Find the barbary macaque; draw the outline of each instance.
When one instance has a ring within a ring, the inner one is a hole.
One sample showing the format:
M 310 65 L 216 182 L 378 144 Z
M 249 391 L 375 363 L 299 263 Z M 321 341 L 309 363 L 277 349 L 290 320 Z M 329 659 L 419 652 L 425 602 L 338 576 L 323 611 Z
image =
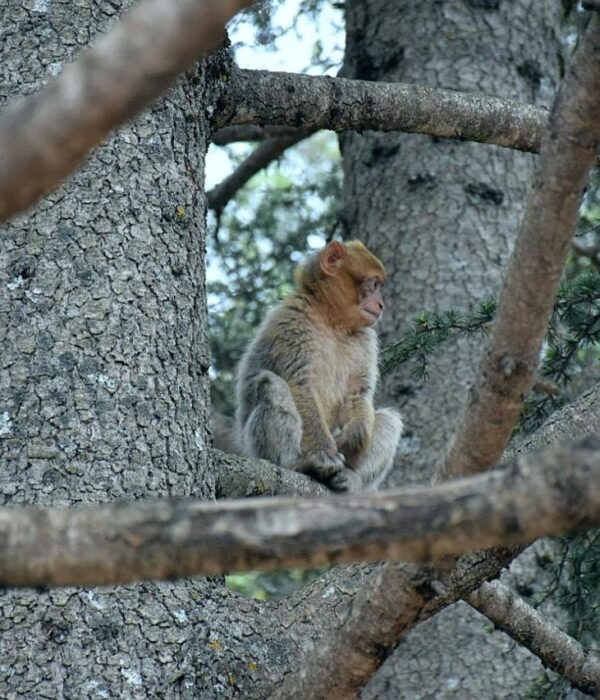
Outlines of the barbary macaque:
M 242 358 L 238 372 L 236 430 L 239 449 L 243 455 L 263 458 L 283 467 L 305 472 L 339 492 L 377 488 L 390 469 L 402 430 L 402 418 L 394 409 L 374 409 L 373 400 L 378 370 L 378 344 L 374 326 L 382 315 L 384 304 L 381 289 L 385 274 L 383 264 L 359 241 L 344 243 L 332 241 L 297 268 L 295 278 L 296 290 L 270 313 Z

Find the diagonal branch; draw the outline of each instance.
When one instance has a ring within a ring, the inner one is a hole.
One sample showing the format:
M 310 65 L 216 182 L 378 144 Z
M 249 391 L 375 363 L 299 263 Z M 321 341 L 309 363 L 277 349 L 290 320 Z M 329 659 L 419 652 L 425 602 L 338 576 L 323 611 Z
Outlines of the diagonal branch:
M 236 168 L 234 172 L 206 194 L 208 207 L 220 213 L 225 206 L 248 181 L 253 176 L 283 154 L 287 149 L 311 135 L 313 131 L 297 130 L 292 134 L 268 139 L 262 143 Z
M 224 37 L 224 24 L 236 12 L 250 4 L 250 0 L 142 0 L 108 33 L 38 93 L 19 101 L 4 111 L 0 120 L 0 222 L 24 209 L 57 186 L 82 160 L 89 150 L 103 139 L 112 128 L 128 119 L 173 84 L 178 74 L 199 57 L 213 50 Z
M 267 71 L 235 70 L 232 75 L 215 114 L 215 128 L 243 125 L 271 125 L 300 127 L 312 130 L 329 129 L 336 131 L 352 130 L 399 131 L 487 143 L 525 151 L 537 152 L 548 115 L 546 110 L 508 100 L 450 90 L 428 88 L 399 83 L 375 82 Z
M 540 658 L 545 666 L 568 678 L 573 685 L 583 692 L 597 697 L 600 692 L 600 658 L 587 652 L 580 643 L 556 627 L 510 589 L 497 581 L 483 584 L 465 598 L 467 602 L 520 644 L 526 647 Z
M 569 67 L 553 108 L 546 136 L 543 140 L 535 178 L 517 240 L 509 262 L 488 349 L 483 360 L 462 421 L 440 473 L 440 479 L 474 473 L 485 469 L 499 460 L 520 412 L 524 398 L 532 386 L 549 317 L 577 221 L 579 208 L 600 139 L 600 19 L 594 14 L 581 45 Z

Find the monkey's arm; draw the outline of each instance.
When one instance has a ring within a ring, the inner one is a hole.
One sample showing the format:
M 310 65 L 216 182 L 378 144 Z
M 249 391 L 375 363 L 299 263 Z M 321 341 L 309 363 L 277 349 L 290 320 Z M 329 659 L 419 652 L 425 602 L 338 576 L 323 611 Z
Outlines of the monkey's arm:
M 372 439 L 375 415 L 370 390 L 347 397 L 343 410 L 342 431 L 336 440 L 338 450 L 344 455 L 347 465 L 353 467 L 370 444 Z
M 298 469 L 314 475 L 317 479 L 328 479 L 341 471 L 344 467 L 344 456 L 339 452 L 335 441 L 328 427 L 324 409 L 318 397 L 318 392 L 312 387 L 308 381 L 297 381 L 290 384 L 290 388 L 295 405 L 302 420 L 302 441 L 301 445 L 302 459 Z
M 403 422 L 401 416 L 395 409 L 384 408 L 375 411 L 374 427 L 370 444 L 352 465 L 333 477 L 328 484 L 334 491 L 358 491 L 364 488 L 375 490 L 383 481 L 393 465 L 394 457 L 403 428 Z

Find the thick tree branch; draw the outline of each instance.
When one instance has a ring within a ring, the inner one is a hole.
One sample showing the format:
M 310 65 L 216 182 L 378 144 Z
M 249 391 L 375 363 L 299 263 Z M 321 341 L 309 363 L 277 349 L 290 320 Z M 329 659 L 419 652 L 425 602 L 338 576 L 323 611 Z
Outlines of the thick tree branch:
M 499 460 L 516 421 L 524 398 L 533 383 L 541 346 L 578 216 L 579 207 L 600 140 L 600 19 L 593 15 L 580 47 L 567 71 L 553 108 L 547 134 L 543 140 L 535 178 L 521 227 L 507 270 L 488 350 L 484 358 L 461 424 L 440 474 L 444 478 L 474 473 L 485 469 Z
M 213 133 L 211 140 L 214 145 L 223 146 L 233 143 L 243 141 L 264 141 L 272 138 L 284 136 L 291 136 L 298 132 L 297 127 L 279 126 L 270 126 L 241 125 L 237 126 L 224 127 Z
M 589 653 L 574 639 L 560 630 L 546 619 L 510 589 L 497 581 L 485 583 L 466 597 L 466 601 L 519 643 L 523 645 L 539 657 L 545 666 L 565 676 L 576 688 L 595 697 L 600 693 L 600 658 Z
M 296 566 L 318 566 L 326 562 L 374 561 L 382 559 L 424 561 L 477 549 L 528 542 L 540 536 L 600 523 L 600 438 L 591 438 L 578 444 L 523 457 L 503 469 L 443 485 L 370 494 L 315 499 L 265 498 L 215 503 L 168 500 L 134 504 L 116 503 L 68 509 L 34 508 L 0 508 L 0 585 L 91 585 L 220 573 L 235 570 L 260 569 L 266 570 Z
M 250 0 L 143 0 L 91 48 L 37 93 L 9 107 L 0 118 L 0 222 L 19 212 L 56 187 L 82 160 L 88 151 L 105 137 L 112 128 L 128 119 L 173 84 L 178 74 L 200 56 L 212 50 L 223 37 L 224 24 L 236 12 L 250 4 Z
M 279 699 L 310 697 L 332 700 L 346 700 L 357 697 L 365 683 L 377 670 L 393 651 L 402 637 L 413 627 L 466 596 L 484 580 L 498 574 L 498 560 L 492 555 L 478 553 L 461 558 L 447 581 L 440 581 L 440 573 L 430 568 L 407 563 L 387 564 L 374 570 L 353 597 L 352 604 L 345 608 L 342 601 L 340 605 L 343 623 L 326 637 L 320 636 L 317 648 L 308 648 L 305 657 L 298 665 L 298 670 L 289 673 L 283 684 L 272 696 Z
M 546 110 L 515 102 L 481 95 L 395 83 L 374 82 L 263 71 L 238 70 L 234 72 L 215 114 L 215 127 L 264 124 L 301 127 L 309 130 L 328 129 L 336 131 L 353 130 L 400 131 L 488 143 L 525 151 L 537 152 L 548 115 Z
M 218 212 L 222 211 L 225 206 L 248 181 L 254 175 L 278 158 L 290 147 L 311 135 L 313 131 L 296 130 L 293 134 L 269 139 L 260 144 L 235 170 L 235 171 L 206 194 L 208 207 Z
M 397 130 L 492 143 L 528 151 L 539 151 L 540 136 L 547 119 L 547 113 L 541 109 L 505 100 L 478 95 L 467 95 L 454 91 L 325 77 L 259 71 L 237 70 L 233 75 L 217 112 L 214 142 L 228 143 L 234 140 L 264 138 L 265 134 L 299 125 L 303 127 L 264 142 L 227 178 L 207 194 L 208 206 L 218 213 L 251 177 L 277 158 L 289 147 L 321 128 L 392 131 Z
M 228 498 L 243 498 L 251 496 L 312 496 L 327 495 L 331 493 L 329 489 L 307 475 L 291 470 L 279 467 L 265 460 L 257 459 L 249 459 L 226 453 L 219 450 L 213 450 L 213 466 L 215 474 L 216 488 L 216 495 L 217 499 Z

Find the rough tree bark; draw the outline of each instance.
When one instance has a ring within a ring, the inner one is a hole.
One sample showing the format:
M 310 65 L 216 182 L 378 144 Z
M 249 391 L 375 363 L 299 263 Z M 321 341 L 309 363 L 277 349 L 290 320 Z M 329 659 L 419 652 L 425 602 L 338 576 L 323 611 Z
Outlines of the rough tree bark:
M 67 186 L 55 192 L 30 213 L 3 229 L 0 262 L 0 491 L 3 504 L 67 504 L 173 495 L 213 496 L 215 484 L 209 465 L 207 347 L 205 338 L 203 169 L 207 133 L 203 106 L 212 102 L 206 86 L 219 62 L 194 67 L 169 95 L 99 148 Z M 240 647 L 241 612 L 221 606 L 224 593 L 217 582 L 197 579 L 175 584 L 148 584 L 105 590 L 3 591 L 0 601 L 0 697 L 154 697 L 160 694 L 194 697 L 232 696 L 227 674 L 252 676 L 241 650 L 218 653 L 210 645 L 212 635 L 240 634 L 230 647 Z M 91 0 L 72 4 L 7 0 L 0 13 L 2 60 L 1 103 L 36 90 L 114 18 L 121 4 Z

